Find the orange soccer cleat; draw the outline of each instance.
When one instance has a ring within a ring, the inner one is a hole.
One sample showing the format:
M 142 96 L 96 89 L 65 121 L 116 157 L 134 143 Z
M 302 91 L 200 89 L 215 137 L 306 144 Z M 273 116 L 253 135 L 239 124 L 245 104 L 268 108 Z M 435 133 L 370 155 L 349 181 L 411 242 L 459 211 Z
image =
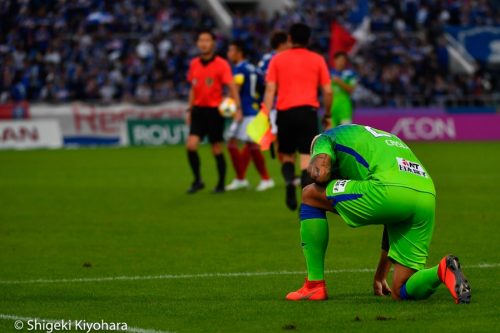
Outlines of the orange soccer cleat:
M 324 280 L 316 281 L 309 281 L 306 277 L 304 286 L 298 290 L 294 292 L 290 292 L 286 297 L 287 300 L 291 300 L 295 301 L 302 300 L 312 300 L 316 301 L 327 300 L 328 296 L 325 282 Z
M 448 255 L 441 260 L 439 264 L 438 270 L 438 274 L 439 278 L 446 286 L 457 304 L 465 303 L 466 304 L 470 303 L 471 295 L 471 289 L 469 283 L 461 270 L 459 260 L 456 256 Z

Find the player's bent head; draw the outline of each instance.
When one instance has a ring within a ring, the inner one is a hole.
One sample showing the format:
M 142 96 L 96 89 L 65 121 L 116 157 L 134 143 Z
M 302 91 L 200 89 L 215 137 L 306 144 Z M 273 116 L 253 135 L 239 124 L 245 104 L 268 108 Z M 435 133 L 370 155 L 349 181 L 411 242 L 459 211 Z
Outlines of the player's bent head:
M 286 32 L 281 30 L 276 30 L 278 31 L 274 31 L 271 36 L 270 43 L 273 50 L 275 50 L 281 47 L 282 45 L 287 43 L 288 41 L 288 36 Z
M 309 26 L 303 23 L 294 23 L 290 28 L 289 33 L 292 44 L 305 46 L 309 43 L 309 39 L 311 35 L 311 30 Z
M 330 156 L 326 154 L 318 154 L 312 158 L 310 162 L 307 170 L 311 178 L 315 183 L 320 185 L 324 185 L 331 181 L 332 175 L 332 160 Z

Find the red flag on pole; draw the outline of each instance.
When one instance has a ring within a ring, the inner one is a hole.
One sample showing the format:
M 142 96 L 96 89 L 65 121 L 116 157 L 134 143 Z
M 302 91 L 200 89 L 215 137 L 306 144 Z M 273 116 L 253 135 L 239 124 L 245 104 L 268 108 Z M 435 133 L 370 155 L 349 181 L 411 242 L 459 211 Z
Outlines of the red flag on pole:
M 348 53 L 356 43 L 356 39 L 346 30 L 339 24 L 333 20 L 330 27 L 331 34 L 330 39 L 329 59 L 331 63 L 332 62 L 334 55 L 339 52 L 344 52 Z

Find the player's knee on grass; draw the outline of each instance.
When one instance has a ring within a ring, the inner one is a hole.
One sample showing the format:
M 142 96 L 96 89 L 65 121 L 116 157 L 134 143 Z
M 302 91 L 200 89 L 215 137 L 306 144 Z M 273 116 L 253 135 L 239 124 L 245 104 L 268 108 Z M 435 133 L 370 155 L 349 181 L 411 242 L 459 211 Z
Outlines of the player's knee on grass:
M 396 282 L 394 279 L 391 288 L 391 298 L 394 300 L 401 300 L 401 288 L 404 284 L 405 283 Z
M 391 294 L 391 298 L 394 300 L 401 300 L 400 296 L 400 292 L 396 287 L 395 289 L 394 284 L 391 289 L 392 290 Z
M 416 272 L 414 270 L 397 263 L 394 263 L 394 268 L 391 297 L 395 300 L 401 300 L 401 289 L 412 275 Z

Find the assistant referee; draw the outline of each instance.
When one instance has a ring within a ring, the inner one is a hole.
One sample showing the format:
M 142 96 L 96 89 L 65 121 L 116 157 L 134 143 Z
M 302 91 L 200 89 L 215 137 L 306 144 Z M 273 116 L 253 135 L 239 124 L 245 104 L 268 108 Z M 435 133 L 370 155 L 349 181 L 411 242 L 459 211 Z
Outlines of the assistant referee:
M 306 170 L 310 159 L 310 146 L 313 139 L 319 132 L 317 111 L 320 105 L 318 99 L 318 91 L 322 90 L 325 112 L 324 121 L 329 123 L 331 116 L 332 93 L 328 68 L 325 59 L 318 54 L 307 49 L 311 31 L 309 27 L 301 22 L 291 25 L 288 36 L 293 47 L 274 56 L 270 63 L 266 78 L 266 90 L 264 100 L 265 106 L 271 111 L 276 94 L 277 98 L 276 108 L 278 112 L 277 120 L 278 134 L 278 150 L 281 156 L 282 174 L 286 183 L 286 203 L 289 209 L 293 210 L 297 208 L 296 190 L 294 185 L 295 169 L 295 152 L 300 153 L 301 182 L 302 188 L 311 183 L 310 179 Z
M 224 192 L 226 168 L 226 164 L 223 153 L 223 136 L 225 119 L 219 113 L 218 108 L 224 96 L 224 86 L 228 88 L 230 97 L 234 99 L 239 108 L 235 117 L 235 121 L 241 121 L 242 116 L 241 111 L 239 93 L 234 83 L 230 66 L 228 62 L 215 54 L 215 36 L 210 30 L 204 30 L 198 33 L 197 45 L 200 55 L 191 61 L 187 77 L 191 86 L 188 103 L 189 107 L 186 122 L 191 127 L 187 141 L 188 160 L 194 176 L 194 180 L 187 193 L 195 193 L 205 187 L 201 177 L 200 168 L 200 159 L 197 150 L 200 142 L 206 135 L 212 147 L 212 152 L 215 158 L 218 172 L 218 182 L 213 192 L 218 193 Z

